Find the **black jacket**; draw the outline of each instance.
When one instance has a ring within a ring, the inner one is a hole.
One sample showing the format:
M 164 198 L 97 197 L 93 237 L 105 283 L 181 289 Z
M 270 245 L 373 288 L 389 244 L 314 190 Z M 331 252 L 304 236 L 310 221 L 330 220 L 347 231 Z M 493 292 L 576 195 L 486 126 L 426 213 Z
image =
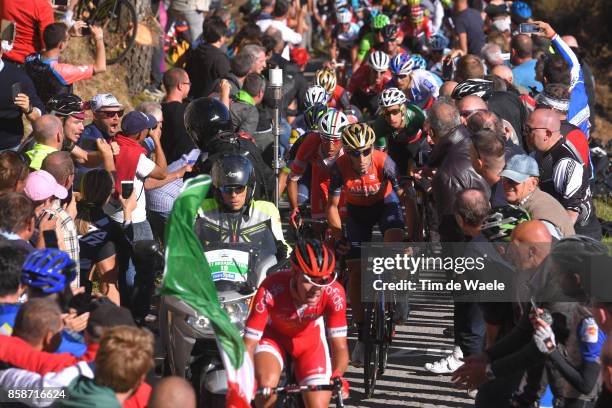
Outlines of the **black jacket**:
M 463 236 L 456 223 L 453 210 L 455 198 L 458 193 L 466 189 L 473 188 L 481 189 L 490 195 L 490 191 L 486 182 L 472 167 L 470 156 L 471 141 L 469 131 L 461 124 L 443 137 L 434 147 L 429 162 L 430 166 L 438 168 L 432 184 L 433 194 L 436 207 L 440 220 L 440 233 L 442 242 L 456 242 L 463 241 Z
M 209 44 L 203 43 L 198 46 L 195 50 L 191 51 L 187 59 L 186 70 L 192 83 L 190 93 L 191 98 L 196 98 L 209 95 L 212 91 L 212 87 L 216 79 L 226 77 L 230 71 L 230 61 L 228 56 L 221 50 Z

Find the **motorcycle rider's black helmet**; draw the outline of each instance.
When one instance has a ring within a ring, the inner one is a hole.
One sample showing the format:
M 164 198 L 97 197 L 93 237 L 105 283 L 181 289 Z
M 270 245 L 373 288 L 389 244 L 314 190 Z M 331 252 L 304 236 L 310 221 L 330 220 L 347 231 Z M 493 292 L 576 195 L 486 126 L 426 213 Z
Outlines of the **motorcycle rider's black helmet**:
M 249 206 L 255 189 L 256 181 L 254 168 L 250 160 L 244 156 L 237 154 L 223 154 L 213 165 L 211 171 L 212 182 L 215 189 L 215 197 L 222 206 L 223 201 L 219 194 L 222 187 L 229 186 L 247 186 L 247 195 L 245 203 L 245 207 Z
M 194 143 L 197 146 L 203 151 L 207 151 L 206 144 L 213 137 L 222 132 L 228 132 L 232 130 L 232 125 L 230 113 L 227 107 L 217 99 L 209 97 L 202 97 L 192 101 L 185 109 L 184 118 L 185 126 L 187 133 Z

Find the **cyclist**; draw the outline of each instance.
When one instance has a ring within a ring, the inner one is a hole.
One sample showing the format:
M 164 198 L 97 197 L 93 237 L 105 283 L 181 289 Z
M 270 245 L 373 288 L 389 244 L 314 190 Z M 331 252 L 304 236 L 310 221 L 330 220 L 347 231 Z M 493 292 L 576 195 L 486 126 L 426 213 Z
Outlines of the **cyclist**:
M 431 148 L 426 136 L 422 129 L 425 121 L 425 116 L 422 110 L 415 105 L 407 103 L 407 99 L 402 91 L 396 88 L 387 88 L 382 92 L 379 102 L 379 114 L 372 125 L 380 144 L 386 145 L 388 154 L 397 166 L 397 173 L 399 177 L 406 176 L 414 177 L 418 169 L 426 165 Z M 409 232 L 409 238 L 420 240 L 421 236 L 417 232 L 422 230 L 420 225 L 416 224 L 416 205 L 413 194 L 407 194 L 405 203 L 406 213 L 406 225 L 411 226 L 413 230 Z M 407 191 L 413 191 L 412 185 Z
M 340 283 L 336 281 L 335 268 L 335 258 L 332 250 L 318 240 L 304 240 L 297 243 L 291 255 L 291 269 L 273 274 L 265 279 L 256 293 L 250 315 L 246 323 L 244 342 L 254 362 L 256 379 L 259 387 L 277 387 L 287 356 L 291 356 L 296 380 L 301 385 L 324 385 L 338 377 L 343 381 L 343 394 L 348 394 L 348 382 L 341 377 L 348 366 L 348 353 L 345 291 Z M 328 407 L 331 395 L 330 391 L 302 392 L 303 401 L 307 407 Z M 275 395 L 267 398 L 259 396 L 255 399 L 256 407 L 272 407 L 275 403 Z M 327 340 L 323 328 L 327 328 Z
M 254 168 L 251 162 L 243 156 L 238 154 L 225 154 L 215 161 L 211 170 L 212 183 L 214 188 L 213 197 L 204 200 L 201 205 L 201 209 L 195 222 L 194 229 L 204 247 L 213 243 L 223 243 L 256 242 L 261 243 L 263 253 L 267 255 L 274 254 L 279 261 L 286 257 L 286 244 L 283 237 L 280 215 L 278 209 L 270 202 L 253 199 L 256 181 Z
M 399 53 L 407 51 L 401 47 L 402 39 L 403 41 L 402 33 L 400 29 L 397 25 L 393 24 L 389 24 L 381 30 L 382 36 L 384 41 L 381 45 L 380 49 L 387 54 L 391 58 L 395 57 Z
M 361 340 L 361 325 L 363 321 L 363 310 L 361 302 L 361 268 L 360 249 L 361 243 L 371 241 L 373 228 L 377 223 L 384 236 L 384 242 L 402 242 L 404 223 L 399 199 L 404 193 L 397 182 L 395 164 L 387 154 L 373 148 L 376 137 L 372 128 L 363 122 L 348 126 L 341 134 L 346 153 L 337 160 L 331 171 L 330 198 L 327 211 L 329 225 L 335 238 L 340 238 L 342 227 L 339 213 L 340 193 L 345 190 L 347 205 L 347 216 L 346 229 L 351 248 L 346 258 L 350 276 L 349 294 L 351 301 L 354 321 L 359 329 L 359 339 L 351 356 L 353 366 L 360 366 L 363 360 L 363 344 Z
M 359 37 L 360 26 L 354 22 L 352 12 L 348 9 L 341 9 L 337 14 L 338 24 L 333 28 L 330 55 L 333 63 L 334 61 L 343 60 L 347 63 L 353 64 L 357 57 L 357 51 L 354 47 Z
M 343 87 L 337 83 L 337 78 L 335 70 L 331 69 L 321 69 L 315 72 L 315 86 L 323 87 L 329 95 L 328 107 L 335 108 L 345 111 L 351 111 L 350 96 L 344 87 Z
M 404 7 L 403 14 L 408 14 L 407 11 L 409 11 L 410 16 L 405 16 L 400 27 L 405 34 L 404 45 L 408 48 L 417 51 L 419 51 L 425 47 L 428 39 L 433 35 L 433 26 L 429 17 L 425 16 L 421 4 L 421 0 L 408 0 L 408 7 Z
M 391 76 L 389 72 L 389 56 L 381 51 L 375 51 L 370 54 L 368 64 L 360 67 L 353 75 L 350 81 L 347 89 L 352 94 L 351 102 L 355 105 L 363 112 L 368 112 L 373 115 L 378 109 L 378 97 L 387 83 L 391 80 Z
M 288 186 L 288 198 L 292 209 L 291 222 L 296 227 L 298 222 L 297 217 L 300 211 L 298 204 L 298 183 L 305 171 L 308 164 L 311 164 L 311 179 L 310 194 L 311 214 L 312 218 L 324 218 L 328 201 L 328 191 L 330 180 L 329 170 L 336 160 L 343 154 L 341 136 L 342 130 L 349 124 L 348 119 L 342 112 L 331 108 L 319 119 L 318 131 L 308 134 L 298 149 L 295 159 L 292 163 Z
M 384 42 L 384 39 L 382 33 L 382 29 L 386 26 L 390 24 L 390 20 L 388 16 L 384 14 L 378 14 L 371 19 L 371 32 L 365 34 L 358 45 L 357 58 L 353 65 L 353 72 L 356 72 L 360 67 L 362 63 L 373 47 L 377 44 Z
M 413 58 L 405 52 L 397 55 L 391 62 L 390 67 L 393 79 L 389 86 L 395 86 L 404 92 L 409 100 L 423 109 L 428 109 L 439 95 L 439 82 L 431 72 L 421 68 L 417 68 L 417 66 L 422 66 L 421 58 Z
M 326 88 L 320 85 L 316 84 L 309 87 L 306 92 L 305 97 L 305 105 L 307 109 L 317 104 L 323 104 L 327 105 L 330 99 L 330 95 Z
M 451 51 L 447 48 L 449 44 L 449 40 L 441 33 L 436 33 L 429 39 L 428 43 L 428 47 L 429 55 L 428 54 L 429 63 L 428 68 L 430 72 L 434 73 L 437 77 L 441 78 L 443 75 L 443 58 Z

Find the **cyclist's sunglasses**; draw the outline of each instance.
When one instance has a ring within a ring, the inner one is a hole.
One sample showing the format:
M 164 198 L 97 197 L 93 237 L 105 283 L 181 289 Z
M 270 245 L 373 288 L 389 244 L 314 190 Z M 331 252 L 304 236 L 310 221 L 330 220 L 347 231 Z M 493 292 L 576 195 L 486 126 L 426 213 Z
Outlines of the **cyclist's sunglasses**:
M 352 150 L 348 151 L 348 154 L 352 157 L 357 158 L 362 157 L 360 156 L 366 157 L 370 155 L 372 151 L 372 149 L 371 147 L 366 149 L 360 150 Z
M 401 113 L 401 108 L 395 108 L 397 109 L 389 110 L 385 110 L 383 113 L 384 116 L 389 117 L 397 115 L 400 113 Z
M 401 80 L 405 79 L 410 75 L 408 74 L 395 74 L 394 76 Z
M 322 143 L 327 145 L 332 144 L 337 144 L 341 143 L 341 139 L 339 138 L 332 138 L 326 137 L 321 135 L 321 141 Z
M 119 110 L 117 111 L 98 111 L 99 114 L 103 115 L 107 118 L 113 118 L 116 114 L 119 118 L 123 117 L 124 113 L 124 110 Z
M 335 271 L 332 275 L 325 277 L 315 277 L 308 275 L 304 273 L 302 275 L 304 278 L 308 283 L 318 287 L 326 287 L 334 283 L 336 279 L 336 275 Z
M 246 186 L 239 185 L 236 185 L 232 186 L 223 186 L 219 188 L 220 191 L 225 194 L 231 194 L 233 193 L 240 194 L 244 192 L 246 188 Z

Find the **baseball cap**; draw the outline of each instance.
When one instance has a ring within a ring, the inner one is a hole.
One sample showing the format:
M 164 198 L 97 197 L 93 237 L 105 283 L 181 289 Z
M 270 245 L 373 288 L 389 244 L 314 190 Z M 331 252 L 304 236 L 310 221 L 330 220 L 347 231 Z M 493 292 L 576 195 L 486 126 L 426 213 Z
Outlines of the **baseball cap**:
M 530 156 L 522 154 L 518 155 L 514 155 L 508 160 L 504 169 L 498 176 L 508 178 L 518 183 L 524 183 L 530 176 L 539 177 L 540 174 L 537 162 Z
M 123 105 L 119 103 L 115 96 L 109 93 L 104 94 L 98 94 L 93 97 L 90 103 L 91 110 L 95 112 L 105 107 L 114 107 L 123 108 Z
M 32 201 L 41 201 L 53 196 L 60 199 L 66 198 L 68 194 L 67 189 L 59 184 L 51 174 L 43 170 L 31 172 L 26 180 L 24 192 Z
M 121 128 L 123 132 L 129 135 L 136 134 L 146 129 L 153 129 L 157 124 L 157 120 L 152 116 L 139 111 L 132 111 L 127 114 L 124 117 L 121 124 Z

